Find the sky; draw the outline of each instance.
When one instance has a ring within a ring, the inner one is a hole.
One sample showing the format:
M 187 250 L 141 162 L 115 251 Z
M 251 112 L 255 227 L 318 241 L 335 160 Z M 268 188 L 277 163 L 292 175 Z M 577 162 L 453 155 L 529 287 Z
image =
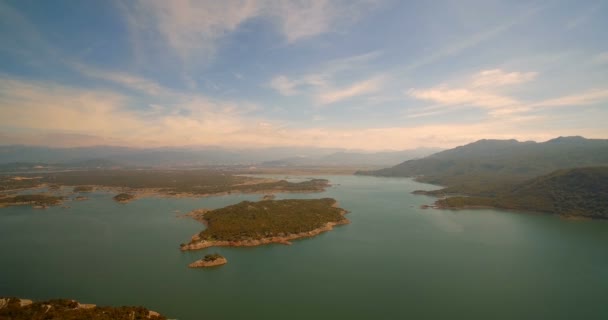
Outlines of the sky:
M 544 141 L 559 136 L 581 135 L 590 138 L 608 138 L 608 0 L 562 1 L 503 1 L 299 0 L 171 1 L 159 0 L 57 1 L 0 0 L 0 144 L 20 144 L 62 147 L 104 145 L 140 147 L 183 146 L 221 146 L 233 148 L 279 147 L 284 146 L 341 148 L 363 150 L 396 150 L 430 147 L 449 148 L 481 139 L 510 139 Z

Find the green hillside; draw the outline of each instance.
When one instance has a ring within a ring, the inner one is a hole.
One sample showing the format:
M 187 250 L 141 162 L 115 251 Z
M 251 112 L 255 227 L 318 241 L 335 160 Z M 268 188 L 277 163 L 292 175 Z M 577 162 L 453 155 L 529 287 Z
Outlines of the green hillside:
M 483 206 L 487 206 L 508 209 L 544 212 L 570 216 L 576 216 L 608 219 L 608 167 L 590 167 L 561 170 L 526 181 L 498 194 L 494 197 L 453 197 L 437 201 L 437 206 L 441 208 L 459 208 Z
M 447 188 L 433 193 L 455 194 L 459 193 L 482 196 L 493 196 L 516 184 L 541 175 L 547 174 L 556 170 L 570 168 L 608 165 L 608 140 L 602 139 L 586 139 L 582 137 L 560 137 L 543 143 L 529 142 L 519 142 L 515 140 L 482 140 L 463 146 L 437 153 L 422 159 L 406 161 L 396 166 L 375 171 L 357 172 L 357 174 L 366 175 L 408 177 L 416 177 L 419 181 L 442 185 Z

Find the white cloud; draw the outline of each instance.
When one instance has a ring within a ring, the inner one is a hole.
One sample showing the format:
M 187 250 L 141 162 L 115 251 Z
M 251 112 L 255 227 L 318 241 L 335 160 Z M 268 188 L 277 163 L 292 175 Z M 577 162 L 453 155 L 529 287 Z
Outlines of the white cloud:
M 421 100 L 425 100 L 446 105 L 467 105 L 490 109 L 499 108 L 517 105 L 519 102 L 511 98 L 482 91 L 460 88 L 453 89 L 445 87 L 436 87 L 438 88 L 422 89 L 411 89 L 407 92 L 409 96 Z
M 214 57 L 218 48 L 218 40 L 239 28 L 244 22 L 257 17 L 275 20 L 282 34 L 289 43 L 328 32 L 341 24 L 354 21 L 364 10 L 374 4 L 365 0 L 348 1 L 313 0 L 295 1 L 269 0 L 235 0 L 213 1 L 176 0 L 172 1 L 156 0 L 139 0 L 135 2 L 126 2 L 122 7 L 134 37 L 135 46 L 139 46 L 145 42 L 138 39 L 155 39 L 158 35 L 182 61 L 192 62 L 193 60 L 207 62 Z M 146 50 L 139 48 L 140 53 Z
M 528 82 L 536 78 L 537 74 L 536 72 L 506 72 L 500 69 L 493 69 L 489 70 L 484 70 L 478 73 L 473 76 L 472 87 L 497 87 L 509 85 L 514 85 L 523 83 Z
M 453 111 L 454 108 L 473 107 L 485 110 L 488 115 L 499 118 L 503 118 L 508 115 L 527 113 L 536 111 L 540 108 L 553 107 L 569 107 L 590 105 L 608 100 L 608 89 L 595 89 L 576 94 L 569 95 L 537 101 L 524 101 L 506 94 L 501 90 L 504 86 L 523 84 L 536 78 L 537 72 L 508 72 L 498 69 L 492 69 L 479 72 L 472 76 L 469 82 L 463 81 L 464 85 L 460 87 L 452 87 L 444 85 L 424 89 L 412 88 L 405 93 L 415 99 L 432 102 L 436 104 L 407 113 L 406 117 L 413 118 L 434 115 Z

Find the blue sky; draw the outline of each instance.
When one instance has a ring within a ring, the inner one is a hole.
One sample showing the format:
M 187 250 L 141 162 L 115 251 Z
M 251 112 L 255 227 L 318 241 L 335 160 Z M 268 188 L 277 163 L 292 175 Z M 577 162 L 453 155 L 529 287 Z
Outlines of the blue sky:
M 451 147 L 484 138 L 531 140 L 541 141 L 562 135 L 581 135 L 592 138 L 608 138 L 608 1 L 399 1 L 393 0 L 227 1 L 21 1 L 0 1 L 0 144 L 26 144 L 60 146 L 115 145 L 147 147 L 216 145 L 234 147 L 309 146 L 372 150 L 405 149 L 420 147 Z

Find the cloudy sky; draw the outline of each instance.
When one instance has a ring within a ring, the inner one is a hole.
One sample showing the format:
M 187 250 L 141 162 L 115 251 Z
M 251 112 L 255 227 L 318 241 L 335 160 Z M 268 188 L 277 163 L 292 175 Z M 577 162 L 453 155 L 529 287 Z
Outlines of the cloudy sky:
M 485 138 L 532 140 L 541 141 L 565 134 L 608 139 L 608 1 L 499 1 L 299 0 L 188 1 L 166 0 L 118 1 L 0 1 L 0 144 L 29 144 L 59 146 L 114 145 L 150 147 L 162 146 L 217 145 L 233 147 L 312 146 L 375 150 L 454 146 Z

